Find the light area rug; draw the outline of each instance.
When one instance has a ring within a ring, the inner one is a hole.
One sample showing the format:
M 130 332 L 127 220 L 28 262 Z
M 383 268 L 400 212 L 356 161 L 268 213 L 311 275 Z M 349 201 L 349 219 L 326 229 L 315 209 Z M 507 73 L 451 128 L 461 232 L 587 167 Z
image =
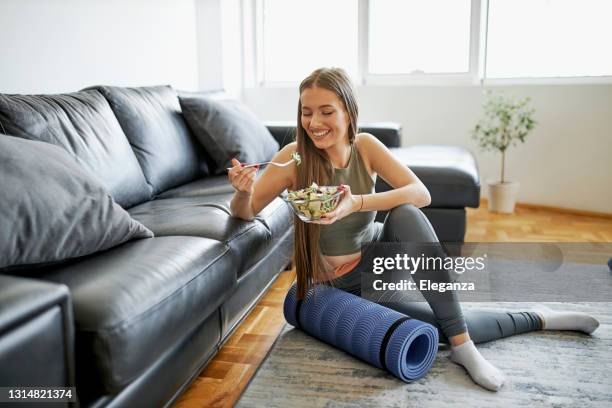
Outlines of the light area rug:
M 445 407 L 451 406 L 474 407 L 612 407 L 612 303 L 546 303 L 551 309 L 583 311 L 593 314 L 602 324 L 591 336 L 575 332 L 549 331 L 532 332 L 477 345 L 482 355 L 505 373 L 508 382 L 499 392 L 490 392 L 474 384 L 463 368 L 449 361 L 450 348 L 442 343 L 433 366 L 425 377 L 408 385 L 384 371 L 369 365 L 286 324 L 268 356 L 237 403 L 237 407 Z M 463 309 L 513 310 L 517 311 L 530 309 L 528 303 L 464 303 Z

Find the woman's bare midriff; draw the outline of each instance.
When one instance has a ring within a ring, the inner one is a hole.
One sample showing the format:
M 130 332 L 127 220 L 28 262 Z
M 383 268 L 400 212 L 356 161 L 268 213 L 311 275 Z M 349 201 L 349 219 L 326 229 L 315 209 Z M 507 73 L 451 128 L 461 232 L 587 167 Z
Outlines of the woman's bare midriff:
M 352 262 L 361 257 L 361 252 L 357 252 L 350 254 L 337 256 L 333 256 L 323 255 L 323 258 L 325 266 L 326 272 L 332 272 L 336 268 L 340 266 Z

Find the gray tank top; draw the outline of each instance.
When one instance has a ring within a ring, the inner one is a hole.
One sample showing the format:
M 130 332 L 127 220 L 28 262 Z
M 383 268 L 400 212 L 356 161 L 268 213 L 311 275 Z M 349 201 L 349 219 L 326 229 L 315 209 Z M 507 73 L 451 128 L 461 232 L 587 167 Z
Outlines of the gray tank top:
M 376 216 L 376 211 L 356 212 L 332 224 L 320 226 L 320 239 L 319 246 L 323 255 L 336 256 L 360 252 L 362 243 L 372 241 L 374 232 L 373 223 Z M 354 143 L 351 146 L 351 154 L 347 168 L 334 168 L 329 185 L 348 184 L 351 188 L 351 194 L 373 194 L 376 177 L 370 176 Z

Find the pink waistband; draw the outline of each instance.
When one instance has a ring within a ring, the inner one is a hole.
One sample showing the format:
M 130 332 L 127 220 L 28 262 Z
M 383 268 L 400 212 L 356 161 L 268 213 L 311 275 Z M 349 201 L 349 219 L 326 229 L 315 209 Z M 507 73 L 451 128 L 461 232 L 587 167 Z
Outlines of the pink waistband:
M 338 278 L 348 273 L 354 269 L 359 263 L 361 259 L 361 256 L 360 256 L 354 260 L 336 267 L 331 273 L 333 277 L 333 279 Z

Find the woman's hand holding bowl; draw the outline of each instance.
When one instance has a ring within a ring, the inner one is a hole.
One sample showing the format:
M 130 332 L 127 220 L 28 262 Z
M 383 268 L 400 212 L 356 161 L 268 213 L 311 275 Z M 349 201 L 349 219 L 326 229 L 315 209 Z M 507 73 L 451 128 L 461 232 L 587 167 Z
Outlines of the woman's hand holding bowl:
M 310 221 L 310 222 L 324 225 L 328 225 L 340 220 L 353 213 L 358 211 L 361 202 L 359 197 L 352 195 L 349 185 L 342 184 L 339 188 L 342 193 L 340 200 L 335 209 L 322 215 L 320 219 Z

